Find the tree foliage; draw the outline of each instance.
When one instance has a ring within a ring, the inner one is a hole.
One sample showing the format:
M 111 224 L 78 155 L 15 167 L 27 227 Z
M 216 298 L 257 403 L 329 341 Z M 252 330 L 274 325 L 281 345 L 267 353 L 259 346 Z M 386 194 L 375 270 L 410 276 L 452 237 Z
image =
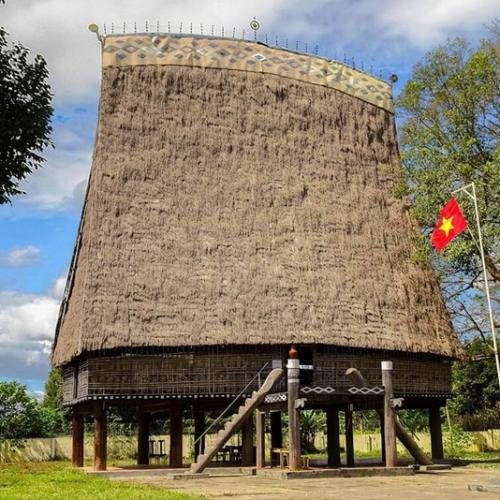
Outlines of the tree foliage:
M 50 119 L 53 110 L 51 104 L 52 95 L 48 81 L 48 72 L 44 58 L 38 54 L 33 60 L 29 61 L 29 51 L 19 43 L 8 44 L 6 31 L 0 27 L 0 191 L 0 205 L 9 202 L 12 196 L 22 194 L 18 184 L 34 170 L 40 167 L 44 160 L 40 153 L 51 144 L 50 139 L 51 128 Z
M 491 351 L 485 344 L 478 339 L 474 339 L 467 346 L 468 359 L 455 363 L 453 371 L 453 388 L 456 395 L 451 404 L 454 412 L 457 416 L 465 416 L 476 415 L 489 409 L 494 408 L 498 405 L 497 411 L 500 411 L 500 389 L 498 386 L 498 381 L 495 364 Z
M 500 128 L 500 107 L 499 96 L 500 52 L 499 31 L 494 25 L 491 38 L 483 42 L 473 50 L 464 39 L 455 39 L 427 54 L 424 61 L 414 67 L 412 76 L 404 88 L 397 102 L 399 115 L 402 121 L 401 132 L 402 155 L 408 179 L 409 190 L 414 202 L 414 212 L 424 229 L 419 255 L 430 255 L 428 234 L 434 225 L 440 210 L 453 190 L 474 182 L 476 187 L 488 270 L 496 283 L 500 280 L 500 270 L 497 263 L 500 234 L 500 154 L 498 143 Z M 452 243 L 434 263 L 441 277 L 445 298 L 458 330 L 469 338 L 474 331 L 486 339 L 487 332 L 483 320 L 485 314 L 471 298 L 481 296 L 482 276 L 477 246 L 469 232 L 465 233 Z M 475 233 L 475 218 L 471 201 L 463 194 L 459 201 L 468 219 L 471 230 Z
M 51 408 L 45 407 L 37 402 L 35 398 L 27 392 L 26 386 L 14 381 L 10 382 L 0 382 L 0 442 L 7 439 L 13 440 L 18 442 L 26 438 L 37 437 L 49 437 L 53 435 L 59 419 L 58 412 Z

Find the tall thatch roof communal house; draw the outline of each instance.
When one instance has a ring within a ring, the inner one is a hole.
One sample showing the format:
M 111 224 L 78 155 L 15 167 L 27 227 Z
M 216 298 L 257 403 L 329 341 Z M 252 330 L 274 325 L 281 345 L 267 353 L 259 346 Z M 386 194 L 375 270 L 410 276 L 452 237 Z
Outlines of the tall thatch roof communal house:
M 440 405 L 450 390 L 450 360 L 459 354 L 459 344 L 450 325 L 433 270 L 412 261 L 419 232 L 406 201 L 396 195 L 402 179 L 390 84 L 337 62 L 244 40 L 156 34 L 105 36 L 102 46 L 102 81 L 99 120 L 92 167 L 79 233 L 53 349 L 52 362 L 64 369 L 64 402 L 75 407 L 75 414 L 112 404 L 136 404 L 146 412 L 155 405 L 173 412 L 189 408 L 207 410 L 226 405 L 267 362 L 263 375 L 271 369 L 271 360 L 285 360 L 291 344 L 297 344 L 301 361 L 315 369 L 304 372 L 303 381 L 308 387 L 336 389 L 325 404 L 352 402 L 364 408 L 376 401 L 349 395 L 345 369 L 355 365 L 373 386 L 380 385 L 380 359 L 394 360 L 395 389 L 409 407 Z M 320 407 L 326 395 L 310 393 L 307 402 Z

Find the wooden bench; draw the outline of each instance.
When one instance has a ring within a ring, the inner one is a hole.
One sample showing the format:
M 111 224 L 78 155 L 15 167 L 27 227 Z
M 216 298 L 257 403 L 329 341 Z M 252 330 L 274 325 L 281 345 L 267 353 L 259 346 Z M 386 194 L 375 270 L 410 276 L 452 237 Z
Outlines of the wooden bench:
M 282 448 L 271 448 L 271 454 L 275 454 L 279 455 L 279 468 L 285 468 L 289 463 L 289 453 L 288 449 Z M 309 462 L 310 460 L 308 456 L 301 455 L 302 465 L 305 468 L 309 468 Z
M 155 459 L 159 462 L 166 461 L 167 455 L 164 449 L 165 444 L 165 440 L 149 440 L 149 456 L 151 459 Z

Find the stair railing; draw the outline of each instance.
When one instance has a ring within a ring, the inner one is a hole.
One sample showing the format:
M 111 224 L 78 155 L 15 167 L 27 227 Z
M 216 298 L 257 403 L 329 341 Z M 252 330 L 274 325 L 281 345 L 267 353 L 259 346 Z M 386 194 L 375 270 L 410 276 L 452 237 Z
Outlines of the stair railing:
M 201 435 L 194 441 L 194 445 L 200 441 L 225 415 L 233 406 L 257 378 L 258 380 L 259 389 L 261 385 L 261 374 L 264 369 L 269 365 L 270 361 L 266 362 L 252 378 L 240 392 L 230 403 L 223 411 Z

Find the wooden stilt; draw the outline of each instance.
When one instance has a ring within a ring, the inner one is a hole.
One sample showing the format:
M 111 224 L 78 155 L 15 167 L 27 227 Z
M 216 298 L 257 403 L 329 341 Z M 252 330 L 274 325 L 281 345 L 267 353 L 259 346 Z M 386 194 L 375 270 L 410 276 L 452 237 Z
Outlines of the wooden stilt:
M 265 468 L 265 413 L 258 410 L 255 411 L 256 441 L 256 468 Z
M 242 434 L 242 466 L 252 466 L 254 462 L 254 457 L 253 434 L 254 429 L 253 420 L 253 415 L 245 421 L 243 425 L 241 430 Z
M 72 463 L 74 467 L 83 467 L 84 463 L 84 417 L 80 414 L 74 413 L 72 417 Z
M 138 409 L 137 420 L 138 420 L 137 439 L 138 444 L 137 463 L 140 465 L 145 465 L 149 464 L 149 435 L 150 415 L 146 413 L 140 409 Z
M 441 421 L 440 409 L 437 405 L 436 407 L 429 407 L 429 422 L 431 442 L 431 448 L 432 458 L 440 460 L 444 458 Z
M 271 449 L 281 449 L 283 446 L 282 421 L 282 415 L 281 411 L 270 411 L 271 431 Z M 275 453 L 271 453 L 271 466 L 275 466 L 279 464 L 279 455 Z
M 296 402 L 299 396 L 300 381 L 299 380 L 300 365 L 297 352 L 294 346 L 290 350 L 287 368 L 288 404 L 289 436 L 289 466 L 290 470 L 300 470 L 301 466 L 301 453 L 300 430 L 300 420 L 298 411 L 296 407 Z
M 415 440 L 413 438 L 403 427 L 398 420 L 395 420 L 396 436 L 414 458 L 419 465 L 432 465 L 432 462 L 419 447 Z M 354 368 L 349 368 L 346 372 L 346 376 L 358 387 L 368 387 L 367 382 L 358 370 Z M 376 410 L 380 417 L 383 426 L 384 409 L 378 409 Z M 382 452 L 385 464 L 385 447 L 383 443 Z M 382 432 L 383 439 L 385 444 L 385 437 Z
M 183 434 L 182 407 L 173 408 L 170 412 L 170 457 L 169 466 L 172 468 L 180 468 L 183 464 L 183 450 L 182 446 Z
M 104 402 L 96 401 L 94 408 L 94 470 L 103 471 L 107 469 L 107 416 Z
M 384 420 L 383 412 L 379 412 L 380 427 L 381 441 L 381 453 L 382 463 L 384 464 L 386 463 L 385 444 Z
M 393 366 L 391 361 L 382 361 L 382 383 L 384 387 L 384 433 L 385 445 L 386 467 L 397 467 L 396 433 L 395 414 L 392 398 L 393 400 L 393 389 L 392 372 Z
M 194 436 L 195 440 L 194 449 L 195 461 L 199 454 L 204 454 L 205 448 L 205 436 L 199 439 L 205 430 L 205 413 L 199 409 L 194 412 Z
M 327 408 L 326 413 L 327 435 L 327 465 L 337 467 L 341 465 L 339 430 L 339 412 L 337 408 Z
M 345 411 L 345 426 L 346 448 L 346 465 L 349 467 L 353 467 L 355 463 L 354 456 L 354 448 L 353 425 L 353 413 L 351 408 L 347 407 Z

